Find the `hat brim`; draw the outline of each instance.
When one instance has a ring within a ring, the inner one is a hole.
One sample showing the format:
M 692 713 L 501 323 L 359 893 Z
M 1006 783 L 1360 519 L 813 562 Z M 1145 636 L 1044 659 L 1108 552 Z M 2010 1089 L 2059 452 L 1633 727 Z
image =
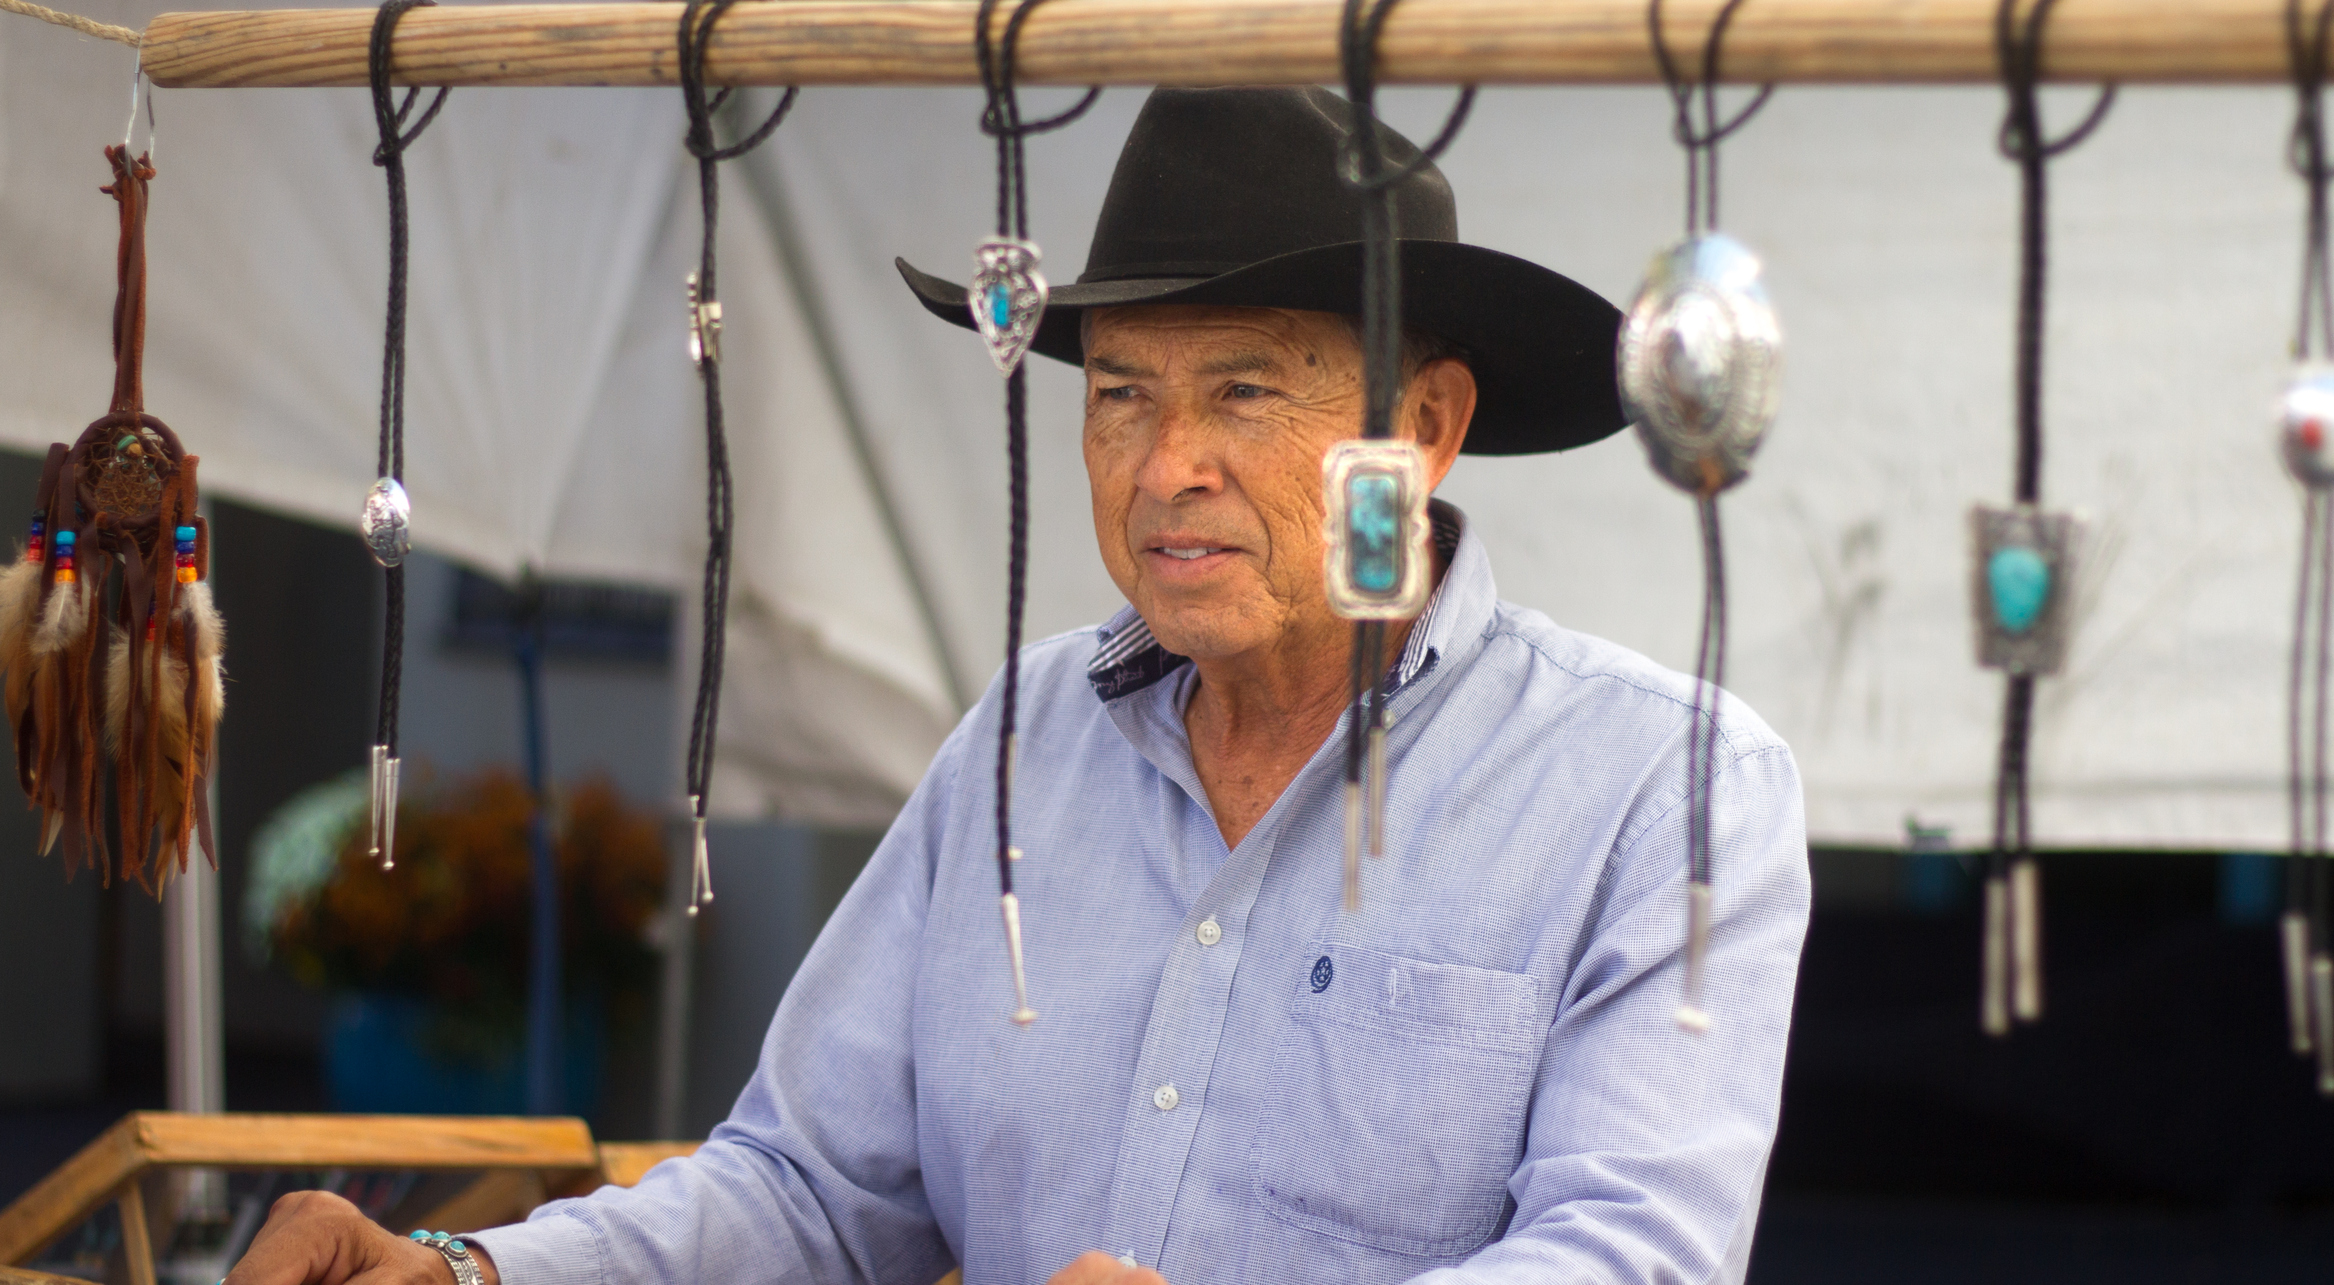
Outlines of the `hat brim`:
M 1566 450 L 1601 440 L 1625 427 L 1613 359 L 1621 314 L 1613 304 L 1577 282 L 1522 258 L 1459 242 L 1407 240 L 1400 242 L 1404 320 L 1464 349 L 1478 385 L 1478 403 L 1463 449 L 1467 454 L 1506 455 Z M 1359 314 L 1362 243 L 1352 242 L 1299 250 L 1208 277 L 1139 278 L 1070 284 L 1053 288 L 1031 350 L 1077 366 L 1083 362 L 1079 313 L 1088 308 L 1156 304 L 1271 307 Z M 964 286 L 930 275 L 897 258 L 896 267 L 922 303 L 934 315 L 966 329 L 974 328 Z

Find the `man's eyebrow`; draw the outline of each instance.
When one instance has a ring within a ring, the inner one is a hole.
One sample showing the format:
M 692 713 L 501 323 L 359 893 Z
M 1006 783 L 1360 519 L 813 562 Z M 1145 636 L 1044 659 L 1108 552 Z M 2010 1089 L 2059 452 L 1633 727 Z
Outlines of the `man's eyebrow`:
M 1260 350 L 1243 350 L 1229 353 L 1202 363 L 1197 369 L 1200 374 L 1215 375 L 1268 372 L 1280 368 L 1281 361 L 1270 353 Z
M 1116 359 L 1106 355 L 1088 354 L 1084 363 L 1087 370 L 1110 377 L 1140 377 L 1154 374 L 1150 370 L 1136 363 Z

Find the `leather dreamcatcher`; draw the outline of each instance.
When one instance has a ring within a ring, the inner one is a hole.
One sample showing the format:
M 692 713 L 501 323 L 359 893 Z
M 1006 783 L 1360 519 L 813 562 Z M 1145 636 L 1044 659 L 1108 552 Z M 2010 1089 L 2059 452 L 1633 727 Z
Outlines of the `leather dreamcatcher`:
M 146 307 L 144 230 L 151 161 L 116 145 L 107 149 L 121 226 L 114 328 L 116 379 L 110 408 L 72 443 L 49 448 L 24 554 L 0 575 L 0 692 L 14 736 L 19 783 L 41 815 L 41 853 L 62 849 L 68 876 L 89 865 L 110 885 L 117 868 L 107 843 L 105 811 L 114 810 L 121 876 L 157 893 L 172 870 L 185 871 L 194 841 L 216 865 L 207 796 L 223 699 L 223 628 L 207 582 L 209 531 L 198 509 L 197 465 L 170 427 L 143 410 L 142 353 Z

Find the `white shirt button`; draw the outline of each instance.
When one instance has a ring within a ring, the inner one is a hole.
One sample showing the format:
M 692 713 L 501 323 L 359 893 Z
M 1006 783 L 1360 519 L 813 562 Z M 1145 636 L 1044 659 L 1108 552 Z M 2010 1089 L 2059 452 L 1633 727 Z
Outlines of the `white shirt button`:
M 1178 1106 L 1180 1099 L 1179 1092 L 1171 1082 L 1160 1086 L 1154 1093 L 1153 1101 L 1159 1111 L 1171 1111 Z
M 1211 947 L 1220 941 L 1222 934 L 1220 926 L 1213 917 L 1208 917 L 1197 926 L 1196 935 L 1198 942 L 1204 947 Z
M 1118 1256 L 1117 1261 L 1122 1265 L 1129 1268 L 1134 1268 L 1138 1266 L 1137 1260 L 1130 1254 L 1122 1254 Z

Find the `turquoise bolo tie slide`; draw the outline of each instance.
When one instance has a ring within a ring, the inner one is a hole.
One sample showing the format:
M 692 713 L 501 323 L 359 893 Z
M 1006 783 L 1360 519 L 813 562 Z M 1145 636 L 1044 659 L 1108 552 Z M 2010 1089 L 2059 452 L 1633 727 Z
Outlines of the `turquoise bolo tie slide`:
M 1335 613 L 1349 620 L 1401 620 L 1416 617 L 1427 605 L 1431 579 L 1427 553 L 1430 538 L 1424 459 L 1414 443 L 1385 439 L 1353 439 L 1334 444 L 1324 459 L 1324 489 L 1327 598 Z
M 2073 514 L 2044 512 L 2030 505 L 1997 508 L 1981 505 L 1972 509 L 1973 564 L 1972 595 L 1979 664 L 2013 674 L 2048 675 L 2062 668 L 2072 630 L 2072 581 L 2085 524 Z

